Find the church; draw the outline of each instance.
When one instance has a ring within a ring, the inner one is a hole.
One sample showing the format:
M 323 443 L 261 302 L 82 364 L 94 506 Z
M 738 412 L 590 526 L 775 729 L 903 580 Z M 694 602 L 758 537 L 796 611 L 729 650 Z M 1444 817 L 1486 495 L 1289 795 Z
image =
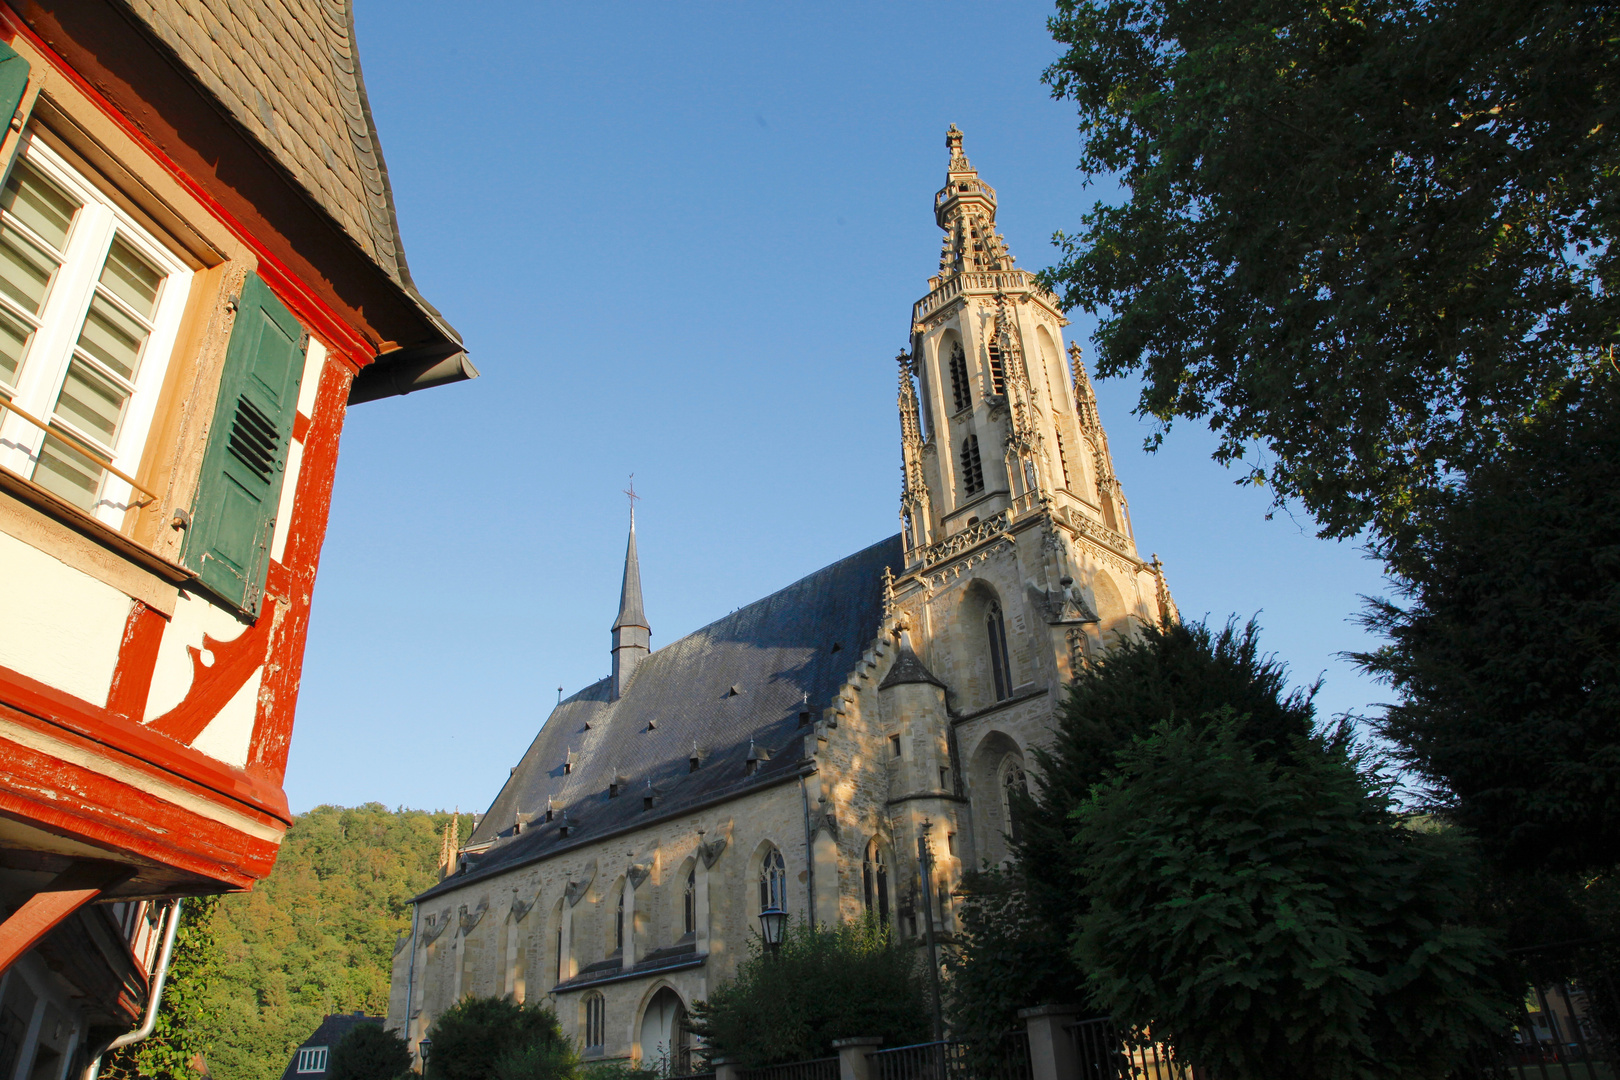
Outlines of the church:
M 1078 346 L 1064 347 L 1059 302 L 1015 263 L 996 227 L 997 195 L 970 164 L 953 125 L 946 182 L 933 201 L 943 241 L 938 269 L 912 313 L 910 350 L 898 356 L 901 532 L 651 652 L 632 516 L 609 676 L 557 704 L 441 882 L 415 899 L 411 933 L 395 947 L 388 1022 L 418 1053 L 434 1019 L 465 994 L 547 998 L 588 1059 L 617 1057 L 680 1073 L 690 1058 L 686 1010 L 734 974 L 767 908 L 826 925 L 872 913 L 905 942 L 956 931 L 952 894 L 964 870 L 1008 857 L 1009 790 L 1024 786 L 1029 750 L 1047 741 L 1072 673 L 1136 623 L 1177 617 L 1159 561 L 1141 558 Z M 932 880 L 921 880 L 919 841 L 932 850 Z

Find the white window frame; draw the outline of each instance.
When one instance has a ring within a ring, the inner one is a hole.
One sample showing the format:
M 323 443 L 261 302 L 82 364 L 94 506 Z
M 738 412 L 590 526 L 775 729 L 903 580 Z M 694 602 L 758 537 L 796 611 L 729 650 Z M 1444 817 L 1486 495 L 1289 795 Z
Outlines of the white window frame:
M 165 274 L 151 320 L 152 329 L 141 354 L 123 419 L 108 458 L 114 467 L 133 476 L 137 472 L 190 291 L 192 270 L 113 202 L 109 196 L 31 133 L 26 131 L 16 156 L 81 202 L 66 241 L 63 260 L 41 316 L 27 320 L 41 324 L 18 372 L 13 399 L 18 407 L 48 422 L 64 381 L 101 272 L 115 236 Z M 9 411 L 0 422 L 0 466 L 30 479 L 44 445 L 45 432 Z M 115 529 L 120 528 L 135 493 L 128 483 L 104 469 L 101 484 L 90 514 Z M 93 447 L 99 440 L 64 423 L 63 428 Z
M 295 1070 L 296 1074 L 324 1074 L 327 1070 L 329 1048 L 325 1046 L 299 1048 Z

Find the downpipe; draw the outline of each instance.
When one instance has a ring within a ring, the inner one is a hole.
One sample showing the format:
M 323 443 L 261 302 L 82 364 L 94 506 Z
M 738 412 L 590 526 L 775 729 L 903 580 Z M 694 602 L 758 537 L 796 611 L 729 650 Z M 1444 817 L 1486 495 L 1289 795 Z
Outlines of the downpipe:
M 177 898 L 173 901 L 157 966 L 153 974 L 152 988 L 144 1018 L 141 1026 L 112 1040 L 96 1057 L 84 1075 L 84 1080 L 98 1080 L 103 1060 L 106 1054 L 144 1040 L 149 1037 L 154 1029 L 171 961 L 179 923 L 183 898 Z

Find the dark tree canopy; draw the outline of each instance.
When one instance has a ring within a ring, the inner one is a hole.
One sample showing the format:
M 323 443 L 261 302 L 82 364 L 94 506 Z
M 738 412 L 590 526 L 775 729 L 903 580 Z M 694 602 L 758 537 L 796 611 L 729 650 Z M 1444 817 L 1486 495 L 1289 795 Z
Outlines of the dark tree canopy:
M 553 1011 L 530 1004 L 519 1004 L 509 998 L 466 996 L 436 1018 L 428 1033 L 431 1046 L 425 1080 L 490 1080 L 500 1066 L 510 1069 L 528 1063 L 523 1052 L 536 1048 L 569 1048 Z
M 332 1049 L 327 1072 L 327 1080 L 397 1080 L 412 1070 L 412 1055 L 404 1040 L 378 1023 L 359 1023 L 350 1029 Z
M 1495 953 L 1480 930 L 1461 924 L 1473 882 L 1454 835 L 1403 829 L 1340 746 L 1300 736 L 1287 756 L 1257 754 L 1237 716 L 1226 710 L 1202 723 L 1164 722 L 1117 757 L 1117 772 L 1078 811 L 1076 844 L 1084 858 L 1080 878 L 1086 899 L 1074 949 L 1096 1003 L 1127 1024 L 1146 1026 L 1212 1075 L 1257 1080 L 1371 1080 L 1446 1076 L 1466 1052 L 1506 1026 L 1508 996 L 1490 992 Z
M 1620 192 L 1615 107 L 1620 89 L 1620 7 L 1598 2 L 1427 0 L 1060 0 L 1049 29 L 1069 50 L 1044 75 L 1054 93 L 1079 105 L 1083 171 L 1118 176 L 1130 196 L 1122 205 L 1093 207 L 1076 235 L 1057 237 L 1064 257 L 1045 277 L 1067 306 L 1106 311 L 1097 333 L 1100 375 L 1143 374 L 1140 410 L 1167 425 L 1175 418 L 1204 419 L 1221 438 L 1216 459 L 1249 465 L 1249 479 L 1270 484 L 1279 500 L 1297 496 L 1329 536 L 1397 535 L 1437 491 L 1493 454 L 1503 437 L 1568 381 L 1587 377 L 1620 328 Z
M 1603 871 L 1620 864 L 1620 390 L 1616 376 L 1562 396 L 1546 414 L 1514 435 L 1508 451 L 1438 503 L 1431 525 L 1418 533 L 1394 568 L 1406 588 L 1406 605 L 1376 602 L 1368 619 L 1391 643 L 1360 661 L 1400 691 L 1401 701 L 1388 707 L 1379 727 L 1410 771 L 1428 784 L 1436 809 L 1472 830 L 1508 870 Z

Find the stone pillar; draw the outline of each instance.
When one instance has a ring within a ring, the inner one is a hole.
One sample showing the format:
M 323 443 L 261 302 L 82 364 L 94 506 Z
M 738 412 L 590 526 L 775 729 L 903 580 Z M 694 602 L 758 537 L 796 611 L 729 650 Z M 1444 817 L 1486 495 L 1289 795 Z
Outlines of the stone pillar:
M 1047 1005 L 1019 1010 L 1018 1017 L 1026 1023 L 1033 1080 L 1073 1080 L 1080 1075 L 1072 1038 L 1065 1027 L 1079 1011 L 1077 1007 L 1065 1005 Z
M 840 1080 L 869 1080 L 870 1070 L 869 1054 L 875 1050 L 883 1041 L 881 1037 L 852 1037 L 833 1041 L 832 1045 L 838 1055 Z
M 717 1057 L 710 1060 L 714 1070 L 715 1080 L 739 1080 L 741 1070 L 735 1062 L 723 1057 Z

